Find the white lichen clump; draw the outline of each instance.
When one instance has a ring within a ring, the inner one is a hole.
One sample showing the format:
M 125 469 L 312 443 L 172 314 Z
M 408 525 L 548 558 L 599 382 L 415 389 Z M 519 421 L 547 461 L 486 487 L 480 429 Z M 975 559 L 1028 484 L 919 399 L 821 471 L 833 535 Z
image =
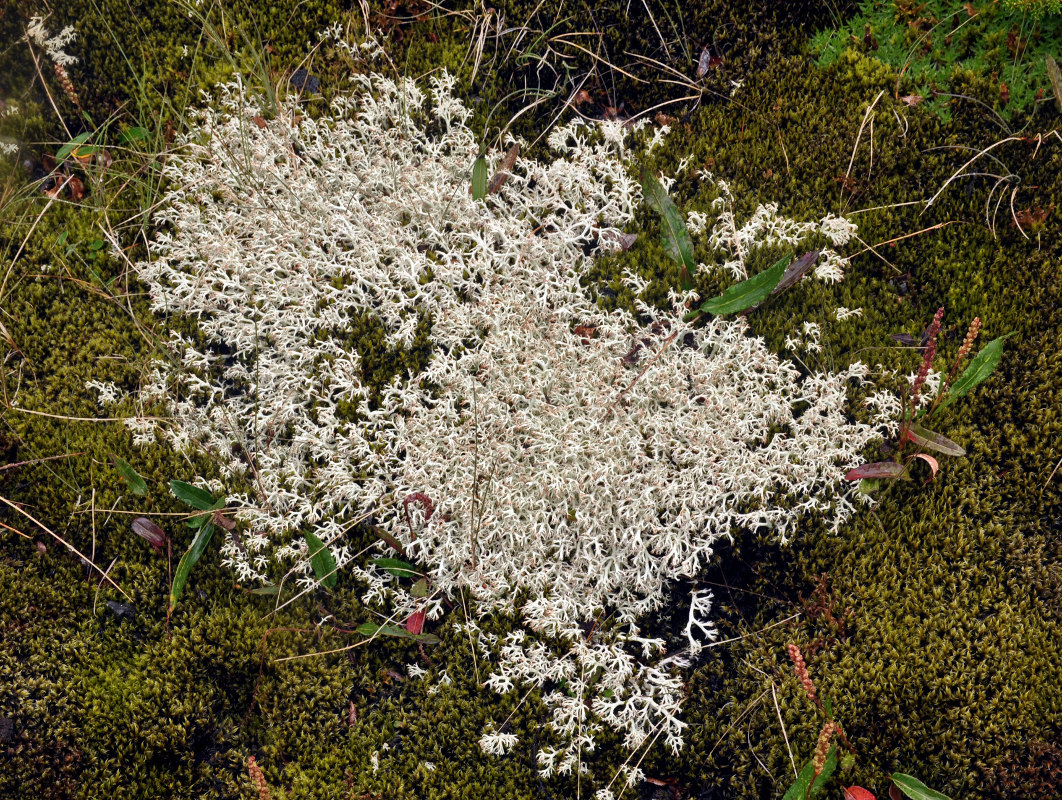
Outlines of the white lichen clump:
M 159 430 L 176 446 L 215 453 L 225 479 L 254 488 L 230 498 L 241 524 L 222 549 L 241 581 L 260 580 L 294 565 L 306 586 L 314 583 L 300 531 L 314 530 L 347 573 L 365 582 L 365 601 L 386 607 L 396 623 L 421 610 L 436 620 L 444 597 L 471 599 L 478 614 L 512 614 L 519 629 L 500 639 L 469 621 L 465 630 L 492 664 L 487 684 L 500 691 L 542 685 L 558 738 L 537 753 L 543 774 L 573 770 L 603 724 L 622 731 L 630 748 L 661 736 L 673 748 L 681 747 L 683 687 L 676 667 L 712 637 L 708 591 L 691 598 L 686 652 L 664 657 L 664 641 L 641 636 L 640 619 L 661 606 L 672 580 L 698 575 L 718 542 L 739 529 L 768 528 L 784 541 L 810 511 L 842 521 L 851 509 L 841 478 L 882 428 L 845 417 L 846 385 L 868 374 L 859 362 L 839 373 L 803 374 L 749 334 L 742 318 L 684 324 L 684 297 L 672 296 L 672 309 L 603 312 L 580 283 L 594 251 L 615 240 L 642 198 L 629 172 L 625 130 L 618 124 L 561 126 L 547 139 L 558 157 L 548 164 L 521 159 L 500 191 L 479 202 L 468 191 L 478 144 L 448 76 L 435 78 L 428 96 L 414 83 L 370 75 L 358 95 L 336 99 L 329 118 L 296 120 L 290 108 L 267 122 L 240 86 L 231 86 L 181 142 L 165 170 L 174 187 L 162 211 L 152 260 L 137 266 L 157 312 L 193 318 L 198 333 L 172 333 L 173 361 L 159 361 L 141 399 L 165 400 L 173 421 Z M 369 316 L 381 325 L 392 348 L 426 340 L 433 354 L 422 374 L 401 375 L 381 393 L 371 394 L 350 331 Z M 429 596 L 417 598 L 347 545 L 351 524 L 370 514 L 430 576 Z M 507 731 L 490 730 L 479 745 L 500 754 L 516 745 Z M 742 263 L 754 243 L 742 233 L 732 243 Z M 815 227 L 845 237 L 844 225 L 830 217 Z M 140 442 L 153 423 L 145 417 L 132 421 Z

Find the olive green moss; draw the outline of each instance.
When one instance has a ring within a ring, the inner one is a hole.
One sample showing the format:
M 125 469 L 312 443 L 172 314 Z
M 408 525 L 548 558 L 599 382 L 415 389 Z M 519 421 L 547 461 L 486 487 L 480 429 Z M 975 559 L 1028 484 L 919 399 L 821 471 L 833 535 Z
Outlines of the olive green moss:
M 676 758 L 654 750 L 641 765 L 650 776 L 673 777 L 696 798 L 780 797 L 792 773 L 786 737 L 799 763 L 808 758 L 823 720 L 793 678 L 784 645 L 796 641 L 859 756 L 845 779 L 886 795 L 889 772 L 906 771 L 952 796 L 1058 797 L 1058 774 L 1042 767 L 1059 748 L 1062 618 L 1062 476 L 1047 479 L 1062 454 L 1062 250 L 1056 228 L 1062 202 L 1062 143 L 1008 142 L 974 170 L 1013 174 L 991 235 L 984 212 L 995 178 L 956 179 L 930 209 L 904 203 L 929 199 L 973 153 L 1005 136 L 993 115 L 973 101 L 955 101 L 949 119 L 894 99 L 898 68 L 853 46 L 822 70 L 800 54 L 804 35 L 842 23 L 828 9 L 727 8 L 721 3 L 656 13 L 667 48 L 649 24 L 623 24 L 621 10 L 499 5 L 508 23 L 553 34 L 600 29 L 600 56 L 635 68 L 626 51 L 642 53 L 691 74 L 702 45 L 715 43 L 725 60 L 707 76 L 701 101 L 667 107 L 673 133 L 648 163 L 668 175 L 693 156 L 671 193 L 680 208 L 706 210 L 718 190 L 693 176 L 702 167 L 731 182 L 740 220 L 766 201 L 798 220 L 892 205 L 852 216 L 877 252 L 858 255 L 840 286 L 804 281 L 747 318 L 777 351 L 802 319 L 823 323 L 824 352 L 809 368 L 843 366 L 855 358 L 909 373 L 919 354 L 897 348 L 888 333 L 920 334 L 939 305 L 946 307 L 942 368 L 975 315 L 984 320 L 983 341 L 1013 330 L 999 373 L 932 424 L 968 449 L 966 459 L 944 459 L 935 483 L 892 486 L 833 537 L 814 522 L 786 549 L 747 532 L 703 577 L 716 593 L 722 638 L 746 637 L 709 651 L 686 677 L 687 748 Z M 5 532 L 0 545 L 0 713 L 16 723 L 0 779 L 0 796 L 255 798 L 245 763 L 254 754 L 275 797 L 574 797 L 574 782 L 539 781 L 533 763 L 549 717 L 534 693 L 524 704 L 475 687 L 489 666 L 470 658 L 460 604 L 431 628 L 443 642 L 424 651 L 395 639 L 297 661 L 274 660 L 355 645 L 361 637 L 343 632 L 373 618 L 347 580 L 267 617 L 274 599 L 243 593 L 212 547 L 197 567 L 166 631 L 167 564 L 129 530 L 130 512 L 153 514 L 172 537 L 176 560 L 192 532 L 164 514 L 182 510 L 165 488 L 170 478 L 212 477 L 217 467 L 206 454 L 177 455 L 161 445 L 136 449 L 122 426 L 39 416 L 5 408 L 0 433 L 7 462 L 68 456 L 0 472 L 0 491 L 105 568 L 130 596 L 128 601 L 25 517 L 6 509 L 0 519 L 36 541 Z M 24 409 L 71 417 L 128 414 L 132 408 L 99 409 L 85 380 L 109 380 L 132 391 L 163 329 L 120 260 L 96 245 L 105 214 L 118 224 L 158 194 L 146 158 L 116 151 L 117 161 L 80 205 L 54 203 L 28 234 L 46 199 L 31 187 L 0 211 L 0 248 L 10 259 L 28 235 L 4 292 L 2 320 L 18 350 L 4 346 L 3 388 Z M 128 103 L 113 130 L 183 107 L 185 93 L 233 69 L 169 3 L 103 4 L 70 0 L 48 25 L 78 25 L 82 103 L 96 122 Z M 512 57 L 488 47 L 475 82 L 466 56 L 471 17 L 391 23 L 389 51 L 398 69 L 414 76 L 444 65 L 457 74 L 482 126 L 495 132 L 528 98 L 504 96 L 529 81 L 546 46 L 531 35 Z M 308 41 L 332 19 L 361 19 L 326 2 L 237 5 L 219 25 L 239 66 L 255 71 L 252 42 L 261 41 L 273 77 L 301 63 Z M 617 277 L 629 267 L 653 279 L 649 296 L 661 303 L 678 275 L 659 243 L 659 221 L 644 209 L 631 229 L 642 234 L 630 252 L 601 259 L 586 283 L 605 303 L 630 304 Z M 607 102 L 634 112 L 682 95 L 682 87 L 639 83 L 570 51 L 571 74 L 544 89 L 570 88 L 587 74 L 591 117 Z M 379 328 L 366 319 L 351 327 L 350 339 L 377 382 L 418 366 L 426 354 L 385 352 Z M 0 54 L 20 71 L 0 72 L 0 88 L 32 112 L 23 141 L 59 136 L 41 98 L 17 83 L 26 56 L 14 45 Z M 521 744 L 508 757 L 487 757 L 475 745 L 486 724 L 510 717 Z M 606 735 L 581 788 L 605 785 L 626 754 Z M 682 588 L 650 626 L 681 648 Z M 312 64 L 326 94 L 342 83 L 341 55 L 322 49 Z M 112 452 L 132 463 L 151 487 L 143 500 L 130 494 L 108 458 Z M 518 132 L 535 139 L 567 94 L 520 117 Z M 1015 208 L 1049 211 L 1027 241 L 1011 222 L 1009 198 L 1016 187 Z M 955 74 L 952 92 L 984 99 L 984 76 Z M 1050 130 L 1056 119 L 1045 103 L 1032 111 L 1025 134 Z M 874 122 L 851 157 L 865 109 L 883 89 Z M 707 296 L 727 285 L 721 275 L 703 274 L 697 288 Z M 862 319 L 833 322 L 836 305 L 864 308 Z M 23 10 L 8 3 L 0 20 L 8 36 Z M 404 664 L 417 662 L 430 673 L 427 679 L 408 679 Z M 133 604 L 132 618 L 118 618 L 106 601 Z M 782 253 L 758 253 L 753 270 Z M 696 258 L 717 261 L 700 240 Z M 826 593 L 811 598 L 822 573 Z M 730 79 L 745 81 L 730 100 Z M 941 226 L 889 245 L 890 239 Z

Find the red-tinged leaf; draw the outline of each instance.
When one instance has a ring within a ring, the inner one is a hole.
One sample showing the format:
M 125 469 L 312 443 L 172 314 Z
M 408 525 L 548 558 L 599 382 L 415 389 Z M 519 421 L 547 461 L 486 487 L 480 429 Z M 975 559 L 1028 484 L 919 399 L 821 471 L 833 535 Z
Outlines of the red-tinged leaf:
M 942 435 L 914 424 L 907 431 L 907 438 L 918 446 L 928 448 L 948 456 L 959 457 L 965 456 L 965 451 L 961 446 Z
M 510 175 L 510 171 L 514 165 L 518 156 L 520 148 L 518 143 L 514 143 L 510 148 L 499 165 L 497 170 L 490 180 L 487 189 L 487 195 L 492 194 L 498 191 Z
M 892 461 L 885 461 L 865 464 L 848 471 L 845 476 L 845 480 L 853 481 L 865 479 L 895 479 L 900 478 L 909 479 L 906 474 L 907 470 L 905 466 Z
M 602 233 L 600 238 L 601 242 L 617 246 L 621 252 L 625 252 L 631 249 L 639 237 L 637 233 L 627 233 L 611 230 L 607 230 Z
M 919 340 L 907 333 L 897 333 L 895 334 L 890 334 L 889 338 L 900 344 L 908 346 L 915 346 L 919 344 Z
M 877 800 L 874 794 L 864 788 L 857 786 L 851 786 L 844 789 L 844 800 Z
M 166 534 L 158 525 L 149 519 L 144 517 L 140 517 L 133 520 L 131 527 L 134 533 L 143 538 L 156 548 L 160 548 L 164 546 L 166 542 Z
M 899 788 L 895 784 L 891 785 L 890 784 L 889 795 L 890 800 L 903 800 L 903 795 Z
M 426 616 L 426 612 L 422 610 L 416 612 L 409 616 L 405 622 L 405 627 L 408 632 L 413 635 L 420 635 L 423 631 Z
M 924 453 L 919 453 L 915 457 L 925 461 L 930 466 L 932 473 L 931 481 L 935 478 L 939 469 L 939 463 L 935 458 Z
M 820 254 L 819 250 L 813 250 L 805 254 L 787 267 L 781 279 L 770 294 L 776 294 L 787 289 L 795 284 L 814 266 L 818 259 Z

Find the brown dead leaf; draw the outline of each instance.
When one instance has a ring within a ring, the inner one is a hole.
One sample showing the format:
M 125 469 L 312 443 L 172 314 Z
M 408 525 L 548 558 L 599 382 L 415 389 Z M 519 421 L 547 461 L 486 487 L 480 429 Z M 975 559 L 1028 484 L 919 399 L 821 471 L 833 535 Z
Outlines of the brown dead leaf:
M 488 184 L 486 194 L 490 195 L 497 192 L 506 181 L 510 175 L 510 171 L 516 162 L 520 149 L 519 143 L 513 143 L 499 165 L 498 169 L 492 177 Z
M 69 179 L 67 185 L 70 192 L 71 200 L 76 203 L 81 201 L 85 194 L 85 190 L 83 182 L 78 177 L 74 176 Z
M 252 122 L 260 129 L 265 129 L 267 126 L 267 122 L 263 117 L 259 116 L 252 117 Z
M 1003 104 L 1006 105 L 1009 103 L 1010 97 L 1010 91 L 1008 87 L 1005 82 L 1001 81 L 1000 84 L 1000 96 Z
M 575 335 L 581 337 L 581 343 L 584 345 L 589 345 L 590 341 L 596 335 L 597 326 L 593 325 L 580 324 L 576 326 L 573 331 Z
M 901 101 L 910 107 L 914 107 L 920 104 L 925 99 L 922 95 L 912 94 L 899 97 Z
M 1020 210 L 1016 212 L 1012 221 L 1012 225 L 1016 224 L 1024 228 L 1037 228 L 1043 225 L 1050 214 L 1053 206 L 1046 208 L 1035 206 L 1029 208 Z

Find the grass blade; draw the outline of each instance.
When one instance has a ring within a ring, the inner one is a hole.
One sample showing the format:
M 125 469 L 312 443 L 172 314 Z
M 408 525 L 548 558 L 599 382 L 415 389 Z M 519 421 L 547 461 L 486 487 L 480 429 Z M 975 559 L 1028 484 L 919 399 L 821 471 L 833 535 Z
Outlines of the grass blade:
M 663 187 L 648 168 L 643 168 L 641 179 L 643 195 L 648 205 L 661 217 L 663 230 L 662 238 L 666 253 L 681 266 L 681 288 L 687 292 L 693 288 L 692 274 L 695 269 L 692 243 L 686 226 L 678 210 Z

